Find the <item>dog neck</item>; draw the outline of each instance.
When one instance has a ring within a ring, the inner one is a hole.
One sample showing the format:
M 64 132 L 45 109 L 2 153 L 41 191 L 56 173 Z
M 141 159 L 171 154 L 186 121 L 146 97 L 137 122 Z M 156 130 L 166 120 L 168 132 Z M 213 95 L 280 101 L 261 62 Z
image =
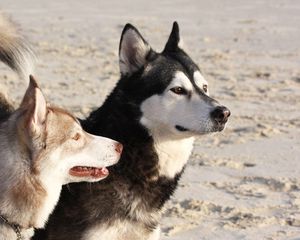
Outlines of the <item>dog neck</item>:
M 101 135 L 113 138 L 124 143 L 131 143 L 124 147 L 124 154 L 130 148 L 144 148 L 144 153 L 149 155 L 152 149 L 156 152 L 158 159 L 157 163 L 153 155 L 153 162 L 155 170 L 158 166 L 158 172 L 155 171 L 149 175 L 150 178 L 165 177 L 172 179 L 179 173 L 182 171 L 192 151 L 194 139 L 193 137 L 186 137 L 176 136 L 173 132 L 163 131 L 166 126 L 155 127 L 145 118 L 141 116 L 140 105 L 130 101 L 115 89 L 111 95 L 102 106 L 91 114 L 83 123 L 83 127 L 88 131 Z M 112 102 L 112 99 L 116 98 L 118 96 L 119 101 Z M 107 106 L 111 105 L 115 106 L 113 110 Z M 112 123 L 111 119 L 115 119 L 116 121 Z M 133 155 L 129 159 L 134 160 Z M 114 131 L 114 135 L 109 134 Z M 149 136 L 153 140 L 149 141 Z M 101 126 L 106 126 L 105 128 L 101 128 Z M 108 115 L 113 117 L 107 118 Z M 120 162 L 125 158 L 123 157 Z
M 141 122 L 150 132 L 154 142 L 154 147 L 157 153 L 159 161 L 158 160 L 159 170 L 159 176 L 163 176 L 172 179 L 178 174 L 182 172 L 191 154 L 193 149 L 194 137 L 185 137 L 177 136 L 172 132 L 168 130 L 166 126 L 155 127 L 146 119 L 142 117 Z
M 26 149 L 21 143 L 16 128 L 15 119 L 11 119 L 0 125 L 0 167 L 1 171 L 0 178 L 1 183 L 0 188 L 0 213 L 11 223 L 18 224 L 22 229 L 37 228 L 43 227 L 49 215 L 53 209 L 58 199 L 61 187 L 61 184 L 56 184 L 55 176 L 51 176 L 51 172 L 47 178 L 52 177 L 52 188 L 44 184 L 46 181 L 41 180 L 41 174 L 32 168 L 30 159 L 29 161 L 30 155 Z M 57 194 L 53 197 L 53 193 Z

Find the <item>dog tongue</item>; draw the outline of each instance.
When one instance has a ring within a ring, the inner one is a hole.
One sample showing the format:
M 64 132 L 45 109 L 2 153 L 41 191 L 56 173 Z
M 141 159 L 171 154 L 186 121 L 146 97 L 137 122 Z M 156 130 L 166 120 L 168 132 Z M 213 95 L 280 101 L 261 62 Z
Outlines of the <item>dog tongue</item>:
M 101 168 L 85 167 L 78 166 L 71 168 L 69 172 L 70 174 L 71 175 L 77 177 L 87 177 L 91 176 L 95 178 L 102 178 L 108 176 L 109 172 L 105 167 Z

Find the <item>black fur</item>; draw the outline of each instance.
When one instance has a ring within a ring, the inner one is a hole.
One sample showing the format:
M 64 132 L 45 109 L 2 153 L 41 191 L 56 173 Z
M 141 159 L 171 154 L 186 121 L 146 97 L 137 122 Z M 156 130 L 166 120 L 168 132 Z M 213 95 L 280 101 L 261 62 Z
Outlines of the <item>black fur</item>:
M 1 93 L 0 94 L 0 123 L 6 120 L 14 110 L 13 106 L 8 101 L 5 96 Z
M 110 176 L 106 179 L 95 184 L 81 183 L 71 184 L 63 188 L 61 198 L 57 207 L 50 219 L 46 231 L 38 233 L 34 239 L 47 240 L 61 240 L 80 239 L 88 228 L 100 223 L 112 223 L 117 219 L 127 219 L 134 224 L 138 221 L 150 232 L 159 224 L 156 218 L 151 223 L 141 222 L 133 214 L 129 214 L 132 202 L 136 199 L 141 199 L 141 205 L 137 208 L 148 214 L 160 211 L 162 207 L 174 192 L 182 172 L 173 179 L 159 176 L 158 167 L 158 157 L 153 145 L 153 140 L 146 129 L 139 122 L 141 117 L 140 104 L 154 94 L 161 94 L 171 81 L 175 71 L 183 71 L 190 77 L 198 68 L 183 50 L 177 47 L 172 37 L 173 31 L 164 51 L 160 54 L 151 50 L 147 57 L 147 63 L 130 76 L 122 76 L 116 87 L 99 109 L 91 113 L 87 119 L 82 121 L 83 128 L 91 133 L 111 138 L 123 143 L 124 149 L 120 163 L 110 168 Z M 126 25 L 124 32 L 131 25 Z

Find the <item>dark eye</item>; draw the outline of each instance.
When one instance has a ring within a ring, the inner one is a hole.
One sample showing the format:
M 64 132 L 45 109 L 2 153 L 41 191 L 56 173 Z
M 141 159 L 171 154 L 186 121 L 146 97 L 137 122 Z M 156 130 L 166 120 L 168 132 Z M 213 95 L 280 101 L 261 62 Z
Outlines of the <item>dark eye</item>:
M 181 95 L 186 95 L 187 93 L 187 92 L 184 88 L 180 87 L 175 87 L 171 89 L 170 90 L 176 94 Z
M 205 85 L 203 85 L 203 91 L 206 93 L 208 91 L 208 87 L 205 83 Z
M 81 137 L 82 136 L 78 133 L 76 133 L 72 138 L 73 140 L 78 141 Z

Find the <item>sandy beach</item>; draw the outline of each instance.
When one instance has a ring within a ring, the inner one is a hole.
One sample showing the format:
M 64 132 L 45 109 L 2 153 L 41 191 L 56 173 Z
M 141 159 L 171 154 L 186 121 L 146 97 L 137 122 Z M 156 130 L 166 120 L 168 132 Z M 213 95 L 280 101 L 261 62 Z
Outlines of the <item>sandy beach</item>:
M 99 107 L 119 78 L 118 47 L 121 32 L 124 25 L 129 22 L 136 26 L 156 51 L 162 50 L 169 34 L 174 20 L 178 21 L 187 51 L 199 66 L 208 81 L 211 95 L 229 108 L 232 114 L 227 127 L 222 133 L 199 137 L 196 141 L 194 151 L 176 193 L 166 206 L 162 224 L 162 240 L 300 240 L 300 1 L 287 0 L 219 1 L 192 0 L 132 1 L 99 1 L 95 0 L 85 1 L 63 0 L 59 1 L 21 0 L 1 0 L 0 9 L 11 16 L 21 27 L 27 37 L 33 45 L 38 57 L 38 61 L 35 74 L 47 98 L 51 103 L 67 108 L 79 117 L 85 116 L 93 109 Z M 4 87 L 11 99 L 18 105 L 28 83 L 23 82 L 5 66 L 0 65 L 1 92 Z

